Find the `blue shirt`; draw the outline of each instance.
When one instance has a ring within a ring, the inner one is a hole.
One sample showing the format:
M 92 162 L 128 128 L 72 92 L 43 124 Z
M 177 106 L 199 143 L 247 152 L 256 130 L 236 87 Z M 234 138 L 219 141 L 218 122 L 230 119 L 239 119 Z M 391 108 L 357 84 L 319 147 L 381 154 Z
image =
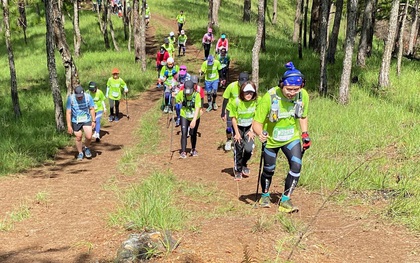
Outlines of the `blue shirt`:
M 94 108 L 94 102 L 90 94 L 84 94 L 84 96 L 81 100 L 77 100 L 75 96 L 75 94 L 71 94 L 68 98 L 67 100 L 66 109 L 69 110 L 71 109 L 71 122 L 74 123 L 84 123 L 92 121 L 90 113 L 90 108 Z

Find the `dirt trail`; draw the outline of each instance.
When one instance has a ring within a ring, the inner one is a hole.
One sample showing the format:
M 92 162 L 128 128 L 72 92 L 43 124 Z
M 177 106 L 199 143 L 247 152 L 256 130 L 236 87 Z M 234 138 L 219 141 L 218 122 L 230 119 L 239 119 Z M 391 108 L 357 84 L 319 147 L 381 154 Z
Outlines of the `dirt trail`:
M 0 179 L 0 218 L 4 218 L 7 213 L 23 204 L 30 206 L 31 217 L 15 224 L 14 229 L 0 233 L 0 262 L 109 262 L 113 259 L 120 244 L 127 237 L 128 232 L 107 226 L 107 214 L 115 209 L 116 195 L 105 187 L 112 180 L 116 178 L 121 186 L 149 174 L 142 170 L 135 177 L 126 178 L 119 173 L 116 166 L 123 153 L 123 149 L 137 143 L 132 134 L 142 116 L 162 94 L 152 87 L 138 98 L 129 101 L 130 119 L 124 118 L 118 123 L 107 124 L 102 129 L 105 133 L 101 143 L 93 143 L 94 159 L 80 162 L 73 161 L 74 147 L 62 150 L 53 162 L 22 174 Z M 274 262 L 277 256 L 283 261 L 289 254 L 294 241 L 286 239 L 290 234 L 284 232 L 280 223 L 272 224 L 266 232 L 252 232 L 257 222 L 277 213 L 275 205 L 268 209 L 251 209 L 257 184 L 258 156 L 253 157 L 251 165 L 252 174 L 238 183 L 232 179 L 232 153 L 225 153 L 220 147 L 225 137 L 219 110 L 203 114 L 199 130 L 201 134 L 197 146 L 200 156 L 181 160 L 175 151 L 171 160 L 169 150 L 169 131 L 164 124 L 166 116 L 162 116 L 160 123 L 163 136 L 160 147 L 165 156 L 150 156 L 144 161 L 163 168 L 170 168 L 179 179 L 199 183 L 211 189 L 215 187 L 219 191 L 209 200 L 185 200 L 188 209 L 200 211 L 204 215 L 194 221 L 195 231 L 187 230 L 175 234 L 182 241 L 178 249 L 168 257 L 156 260 L 156 262 L 242 262 L 245 251 L 258 262 Z M 292 257 L 292 262 L 420 262 L 420 239 L 402 227 L 394 226 L 381 220 L 370 205 L 347 206 L 328 203 L 312 225 Z M 301 223 L 300 232 L 310 222 L 325 198 L 325 193 L 309 193 L 299 186 L 294 195 L 295 203 L 300 206 L 301 212 L 286 217 Z M 189 45 L 186 57 L 176 58 L 179 64 L 187 62 L 196 73 L 202 61 L 195 59 L 196 50 Z M 172 30 L 176 30 L 176 24 L 155 14 L 147 34 L 153 35 L 154 28 L 174 24 Z M 283 175 L 280 171 L 273 180 L 273 193 L 281 193 L 283 184 Z M 41 192 L 49 193 L 47 203 L 37 203 L 35 196 Z M 173 146 L 175 150 L 180 147 L 180 136 L 175 128 Z M 223 216 L 214 217 L 214 210 L 229 208 Z M 309 158 L 315 149 L 311 149 L 304 158 Z M 382 202 L 378 201 L 371 206 L 380 206 Z M 276 250 L 284 242 L 278 254 Z

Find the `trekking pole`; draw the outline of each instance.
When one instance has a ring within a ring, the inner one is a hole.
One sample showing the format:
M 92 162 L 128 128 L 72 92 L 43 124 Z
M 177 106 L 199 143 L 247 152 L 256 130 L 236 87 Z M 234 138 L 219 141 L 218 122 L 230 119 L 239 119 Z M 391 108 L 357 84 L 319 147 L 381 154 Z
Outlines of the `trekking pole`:
M 128 106 L 127 93 L 125 93 L 126 108 L 126 114 L 128 121 L 130 118 L 128 110 Z
M 171 155 L 170 159 L 172 159 L 173 153 L 172 147 L 173 141 L 173 137 L 174 121 L 173 123 L 174 115 L 174 110 L 176 109 L 173 109 L 171 113 L 171 118 L 170 123 L 171 125 L 170 134 L 171 132 L 170 137 L 170 151 Z M 171 104 L 174 105 L 174 100 L 172 100 L 172 97 L 171 99 L 173 103 Z
M 263 155 L 266 144 L 266 142 L 263 142 L 262 145 L 260 161 L 259 165 L 259 169 L 257 183 L 257 189 L 255 195 L 255 199 L 254 208 L 255 208 L 257 204 L 258 198 L 259 185 L 261 176 L 262 168 Z M 268 135 L 267 131 L 263 131 L 262 133 L 265 137 L 266 136 Z

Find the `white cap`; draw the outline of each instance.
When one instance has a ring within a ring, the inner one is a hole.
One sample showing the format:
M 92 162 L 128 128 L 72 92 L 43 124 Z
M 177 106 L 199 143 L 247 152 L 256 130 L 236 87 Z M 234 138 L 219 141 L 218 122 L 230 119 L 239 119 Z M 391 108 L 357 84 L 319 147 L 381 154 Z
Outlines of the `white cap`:
M 170 36 L 174 36 L 174 32 L 170 32 L 169 34 Z
M 174 63 L 174 59 L 171 57 L 170 56 L 167 60 L 167 63 Z
M 252 91 L 250 92 L 255 92 L 255 90 L 254 88 L 251 84 L 247 84 L 244 89 L 243 91 L 245 92 Z
M 185 34 L 185 31 L 183 30 L 181 30 L 181 34 Z

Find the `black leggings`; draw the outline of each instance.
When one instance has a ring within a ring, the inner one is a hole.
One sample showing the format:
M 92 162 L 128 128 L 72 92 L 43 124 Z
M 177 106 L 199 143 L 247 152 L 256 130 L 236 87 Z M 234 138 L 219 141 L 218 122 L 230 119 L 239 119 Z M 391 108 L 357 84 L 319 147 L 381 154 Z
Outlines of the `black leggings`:
M 243 167 L 247 167 L 247 163 L 250 158 L 251 158 L 254 146 L 254 140 L 249 140 L 249 138 L 247 134 L 250 130 L 251 126 L 246 127 L 238 126 L 238 130 L 240 134 L 242 139 L 240 143 L 239 142 L 235 142 L 234 147 L 234 160 L 235 168 L 234 166 L 235 171 L 240 172 L 242 172 Z
M 264 165 L 263 171 L 261 177 L 261 185 L 263 193 L 269 192 L 269 189 L 276 166 L 276 162 L 278 151 L 281 149 L 288 161 L 289 169 L 285 183 L 284 194 L 290 196 L 299 179 L 302 163 L 302 157 L 301 144 L 300 140 L 295 140 L 281 147 L 273 148 L 265 148 L 263 153 Z
M 118 116 L 119 114 L 119 110 L 120 100 L 110 100 L 112 99 L 109 100 L 110 106 L 110 115 L 114 115 L 114 105 L 115 107 L 115 116 L 119 117 Z
M 180 118 L 181 122 L 181 152 L 186 152 L 187 137 L 188 129 L 190 125 L 191 121 L 181 116 Z M 195 127 L 192 129 L 190 129 L 190 132 L 189 132 L 191 140 L 191 148 L 194 149 L 196 148 L 197 138 L 197 133 L 200 122 L 200 119 L 198 119 L 197 118 Z

